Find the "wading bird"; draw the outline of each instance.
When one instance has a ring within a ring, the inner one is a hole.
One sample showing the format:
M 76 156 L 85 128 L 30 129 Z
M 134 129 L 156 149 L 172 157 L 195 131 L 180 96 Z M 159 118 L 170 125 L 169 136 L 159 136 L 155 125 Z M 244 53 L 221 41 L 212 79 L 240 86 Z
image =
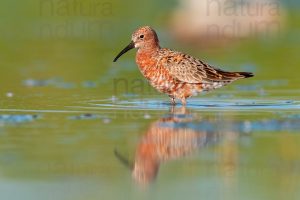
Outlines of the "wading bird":
M 186 99 L 204 91 L 209 91 L 226 85 L 236 80 L 253 76 L 253 74 L 249 72 L 228 72 L 214 67 L 202 61 L 187 54 L 160 47 L 158 37 L 155 31 L 150 26 L 145 26 L 137 29 L 132 35 L 131 39 L 132 39 L 131 43 L 127 46 L 117 55 L 113 61 L 116 62 L 118 58 L 131 49 L 136 48 L 138 49 L 136 55 L 136 62 L 143 76 L 148 80 L 150 84 L 160 92 L 167 94 L 171 100 L 171 104 L 175 106 L 175 100 L 180 99 L 183 105 L 186 105 Z

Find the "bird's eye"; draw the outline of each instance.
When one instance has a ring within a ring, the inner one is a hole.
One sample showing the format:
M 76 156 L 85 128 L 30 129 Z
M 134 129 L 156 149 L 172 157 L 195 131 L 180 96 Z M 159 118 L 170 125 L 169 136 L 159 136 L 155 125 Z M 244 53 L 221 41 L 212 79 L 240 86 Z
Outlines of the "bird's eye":
M 140 39 L 144 38 L 144 35 L 140 35 L 139 38 L 142 38 Z

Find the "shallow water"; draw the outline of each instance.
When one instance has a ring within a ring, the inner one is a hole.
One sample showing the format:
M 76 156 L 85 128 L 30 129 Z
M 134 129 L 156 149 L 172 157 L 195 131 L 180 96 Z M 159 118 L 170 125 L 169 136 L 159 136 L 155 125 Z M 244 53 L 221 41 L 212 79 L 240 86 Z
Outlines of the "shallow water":
M 34 1 L 23 1 L 12 11 L 13 3 L 3 1 L 0 8 L 8 18 L 2 17 L 0 21 L 5 31 L 0 33 L 0 56 L 1 60 L 0 89 L 0 199 L 22 200 L 49 199 L 61 200 L 106 199 L 248 199 L 299 199 L 300 175 L 300 120 L 299 37 L 299 13 L 290 11 L 287 28 L 277 37 L 245 40 L 223 47 L 204 50 L 179 44 L 167 36 L 169 31 L 162 22 L 171 8 L 169 2 L 157 7 L 158 2 L 145 4 L 147 10 L 134 13 L 120 1 L 113 1 L 113 15 L 79 16 L 71 14 L 54 14 L 38 9 L 40 4 Z M 151 13 L 154 9 L 159 17 L 155 23 L 164 46 L 175 47 L 228 70 L 253 71 L 256 77 L 238 81 L 227 87 L 189 99 L 186 109 L 181 108 L 179 101 L 177 108 L 172 108 L 167 97 L 154 91 L 144 80 L 135 66 L 133 51 L 126 54 L 116 63 L 111 63 L 114 57 L 129 40 L 131 31 L 143 21 L 155 21 Z M 77 25 L 96 22 L 107 26 L 99 32 L 95 29 L 86 36 Z M 58 31 L 66 25 L 75 25 L 69 35 Z M 133 5 L 140 6 L 141 2 L 133 0 Z M 43 27 L 55 32 L 45 33 Z
M 167 99 L 160 96 L 150 98 L 122 97 L 93 100 L 68 99 L 63 106 L 54 104 L 46 107 L 25 105 L 21 108 L 11 108 L 1 109 L 0 122 L 1 151 L 0 155 L 2 179 L 0 183 L 3 190 L 2 196 L 11 199 L 87 199 L 96 199 L 100 198 L 121 199 L 126 194 L 127 199 L 154 198 L 169 198 L 182 199 L 188 193 L 192 199 L 202 195 L 209 199 L 251 199 L 255 198 L 294 199 L 298 196 L 300 160 L 299 148 L 300 134 L 299 100 L 233 99 L 207 97 L 190 99 L 186 110 L 179 106 L 171 108 Z M 50 101 L 41 96 L 39 101 Z M 36 97 L 29 96 L 27 101 Z

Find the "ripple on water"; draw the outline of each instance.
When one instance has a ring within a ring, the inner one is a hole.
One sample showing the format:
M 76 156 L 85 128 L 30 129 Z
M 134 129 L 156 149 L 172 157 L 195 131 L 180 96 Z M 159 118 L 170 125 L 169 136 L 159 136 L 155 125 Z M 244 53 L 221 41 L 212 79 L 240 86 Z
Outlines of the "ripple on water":
M 21 115 L 17 115 L 3 114 L 4 115 L 0 115 L 0 122 L 3 123 L 13 123 L 11 124 L 19 123 L 30 122 L 35 120 L 40 116 L 36 115 L 26 114 Z
M 222 100 L 214 99 L 205 99 L 191 99 L 188 101 L 187 108 L 191 109 L 212 110 L 268 110 L 272 111 L 277 110 L 296 110 L 300 109 L 300 101 L 286 100 L 274 100 L 242 99 L 229 100 L 221 99 Z M 167 110 L 171 105 L 168 100 L 154 99 L 147 98 L 145 99 L 133 98 L 123 99 L 119 99 L 113 98 L 115 99 L 90 100 L 85 102 L 81 102 L 86 106 L 79 106 L 80 108 L 93 109 L 99 110 L 103 109 L 126 110 L 126 109 L 135 110 Z M 177 104 L 180 106 L 180 103 Z
M 111 119 L 109 117 L 96 114 L 88 113 L 84 113 L 86 114 L 82 114 L 73 116 L 69 116 L 68 119 L 73 120 L 98 120 L 96 119 L 102 120 L 103 123 L 107 123 L 106 124 L 111 122 Z

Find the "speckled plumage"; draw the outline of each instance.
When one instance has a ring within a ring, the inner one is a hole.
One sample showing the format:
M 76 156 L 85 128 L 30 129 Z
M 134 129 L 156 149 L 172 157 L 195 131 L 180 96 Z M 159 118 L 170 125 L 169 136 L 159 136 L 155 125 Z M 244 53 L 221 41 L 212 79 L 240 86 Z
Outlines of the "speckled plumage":
M 248 72 L 227 72 L 213 67 L 207 64 L 202 61 L 191 56 L 183 53 L 160 47 L 158 38 L 156 32 L 149 26 L 138 28 L 132 35 L 132 42 L 123 50 L 122 50 L 114 60 L 115 61 L 124 53 L 133 48 L 137 48 L 138 50 L 136 54 L 136 62 L 141 72 L 151 85 L 159 91 L 168 95 L 171 99 L 172 104 L 175 104 L 175 99 L 181 99 L 182 104 L 186 105 L 186 98 L 196 95 L 203 91 L 209 91 L 226 85 L 236 80 L 253 76 L 253 74 Z

